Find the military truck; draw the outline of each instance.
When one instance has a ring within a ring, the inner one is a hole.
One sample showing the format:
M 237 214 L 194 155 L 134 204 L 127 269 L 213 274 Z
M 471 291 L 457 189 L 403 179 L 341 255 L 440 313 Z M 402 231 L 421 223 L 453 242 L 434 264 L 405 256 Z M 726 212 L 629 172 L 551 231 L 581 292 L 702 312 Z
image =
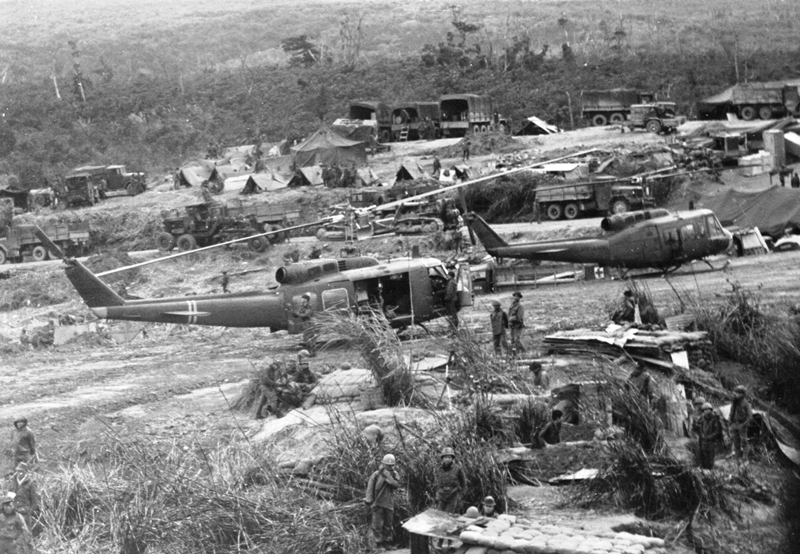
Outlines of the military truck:
M 717 95 L 705 99 L 698 103 L 698 114 L 702 119 L 715 118 L 724 118 L 726 113 L 732 113 L 744 120 L 749 121 L 758 118 L 764 120 L 785 117 L 791 115 L 800 115 L 800 95 L 797 84 L 791 85 L 780 82 L 766 82 L 764 83 L 746 83 L 738 84 Z
M 400 141 L 438 138 L 441 134 L 440 125 L 440 110 L 438 102 L 409 102 L 395 106 L 392 111 L 392 121 L 391 128 L 393 141 Z
M 123 191 L 131 197 L 146 191 L 145 174 L 141 172 L 127 172 L 124 165 L 109 165 L 107 166 L 84 166 L 74 169 L 72 173 L 86 173 L 91 175 L 100 181 L 99 185 L 100 195 L 101 198 L 106 198 L 108 192 L 116 192 Z
M 43 261 L 50 258 L 50 253 L 35 235 L 37 227 L 33 225 L 11 225 L 0 230 L 0 266 L 8 261 L 21 262 L 24 256 L 29 255 L 36 261 Z M 87 224 L 81 223 L 60 223 L 41 227 L 45 234 L 68 256 L 81 256 L 87 253 L 89 246 L 89 228 Z
M 440 126 L 442 137 L 463 137 L 469 133 L 478 134 L 488 132 L 493 124 L 501 124 L 499 120 L 495 121 L 496 116 L 491 97 L 473 94 L 453 94 L 441 96 L 439 100 L 440 115 L 441 119 Z
M 686 121 L 686 117 L 675 115 L 676 105 L 674 102 L 655 102 L 644 104 L 636 104 L 631 106 L 628 120 L 625 125 L 632 129 L 643 128 L 652 133 L 658 134 L 662 132 L 666 134 L 673 132 L 682 124 Z
M 612 89 L 610 90 L 591 90 L 583 91 L 581 95 L 581 117 L 590 120 L 593 126 L 603 126 L 609 124 L 622 124 L 628 117 L 632 105 L 656 101 L 656 94 L 652 92 L 647 92 L 630 89 Z
M 583 215 L 596 214 L 617 214 L 629 211 L 646 209 L 655 205 L 655 201 L 650 192 L 650 188 L 646 181 L 634 184 L 629 179 L 624 181 L 602 182 L 604 181 L 582 183 L 566 186 L 554 186 L 540 189 L 536 193 L 536 202 L 540 217 L 545 217 L 550 220 L 573 219 Z
M 183 215 L 176 209 L 162 212 L 162 230 L 155 236 L 157 247 L 163 251 L 170 251 L 176 247 L 182 251 L 193 250 L 199 246 L 204 247 L 265 232 L 276 231 L 295 224 L 300 216 L 299 209 L 287 204 L 262 204 L 250 206 L 228 205 L 216 202 L 185 205 Z M 285 233 L 279 233 L 266 237 L 255 237 L 248 241 L 248 246 L 255 251 L 263 251 L 269 244 L 285 241 L 289 235 Z
M 373 120 L 377 122 L 378 128 L 378 138 L 381 143 L 387 143 L 391 141 L 391 127 L 392 123 L 391 114 L 391 109 L 387 104 L 377 101 L 362 101 L 350 103 L 348 115 L 350 120 Z
M 61 200 L 67 207 L 78 205 L 94 205 L 100 201 L 103 196 L 101 196 L 102 179 L 95 176 L 89 173 L 83 172 L 69 175 L 64 179 L 64 186 L 61 192 L 62 196 Z

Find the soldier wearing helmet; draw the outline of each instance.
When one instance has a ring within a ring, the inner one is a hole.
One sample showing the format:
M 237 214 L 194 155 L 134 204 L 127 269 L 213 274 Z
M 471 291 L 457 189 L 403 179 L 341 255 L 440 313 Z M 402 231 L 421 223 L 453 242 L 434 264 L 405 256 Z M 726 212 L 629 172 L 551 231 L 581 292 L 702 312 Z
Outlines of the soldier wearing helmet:
M 496 506 L 496 502 L 492 496 L 487 496 L 483 501 L 481 507 L 481 515 L 485 517 L 493 518 L 497 517 Z
M 442 450 L 440 455 L 441 463 L 436 473 L 436 496 L 437 508 L 442 511 L 459 515 L 460 511 L 461 497 L 466 488 L 466 479 L 464 471 L 459 464 L 455 463 L 455 453 L 453 448 L 447 447 Z
M 7 484 L 7 490 L 15 494 L 14 503 L 17 513 L 22 515 L 28 528 L 33 532 L 32 520 L 36 518 L 40 510 L 41 502 L 36 482 L 34 480 L 27 463 L 22 462 L 17 465 L 14 473 L 11 476 Z
M 699 431 L 700 421 L 702 417 L 702 407 L 706 402 L 705 398 L 701 396 L 696 396 L 693 400 L 693 411 L 690 415 L 691 423 L 690 430 L 691 428 L 691 436 L 699 436 Z
M 740 385 L 734 388 L 735 396 L 730 410 L 729 419 L 729 429 L 737 459 L 741 460 L 749 458 L 748 430 L 753 418 L 752 409 L 746 397 L 748 391 L 744 386 Z
M 387 453 L 383 458 L 379 468 L 369 477 L 364 503 L 370 506 L 372 515 L 369 542 L 372 550 L 382 550 L 393 543 L 393 529 L 394 491 L 401 486 L 400 477 L 395 469 L 396 463 L 395 456 Z
M 316 357 L 316 329 L 313 321 L 315 313 L 311 301 L 311 294 L 307 292 L 301 296 L 301 306 L 296 310 L 292 309 L 291 303 L 286 305 L 287 312 L 293 317 L 299 320 L 303 333 L 304 346 L 309 352 L 309 357 Z
M 14 422 L 14 426 L 16 430 L 13 436 L 12 443 L 12 447 L 14 459 L 14 468 L 21 462 L 28 462 L 36 459 L 37 455 L 36 450 L 36 444 L 35 437 L 32 431 L 27 427 L 28 421 L 26 417 L 17 417 Z
M 723 429 L 719 418 L 714 412 L 713 406 L 706 401 L 702 406 L 702 416 L 699 421 L 699 431 L 698 435 L 699 443 L 699 464 L 702 469 L 713 469 L 714 465 L 716 449 L 718 445 L 723 439 Z
M 0 500 L 0 553 L 5 554 L 16 554 L 19 552 L 18 545 L 19 539 L 24 536 L 29 545 L 32 546 L 28 528 L 22 516 L 16 512 L 14 501 L 14 494 L 9 492 L 4 495 Z

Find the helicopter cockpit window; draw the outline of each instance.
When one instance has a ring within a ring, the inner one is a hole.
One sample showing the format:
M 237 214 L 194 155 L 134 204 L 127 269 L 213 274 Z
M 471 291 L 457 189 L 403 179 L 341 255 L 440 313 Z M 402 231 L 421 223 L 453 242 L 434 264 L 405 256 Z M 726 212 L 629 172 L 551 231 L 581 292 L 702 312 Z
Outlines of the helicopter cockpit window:
M 724 230 L 718 220 L 715 215 L 710 215 L 706 217 L 711 238 L 712 237 L 721 237 L 725 236 Z
M 322 301 L 324 310 L 340 310 L 349 308 L 348 294 L 346 289 L 342 288 L 338 289 L 327 290 L 322 292 Z
M 691 222 L 690 224 L 684 225 L 681 229 L 681 234 L 684 239 L 690 239 L 695 237 L 695 231 L 694 226 Z

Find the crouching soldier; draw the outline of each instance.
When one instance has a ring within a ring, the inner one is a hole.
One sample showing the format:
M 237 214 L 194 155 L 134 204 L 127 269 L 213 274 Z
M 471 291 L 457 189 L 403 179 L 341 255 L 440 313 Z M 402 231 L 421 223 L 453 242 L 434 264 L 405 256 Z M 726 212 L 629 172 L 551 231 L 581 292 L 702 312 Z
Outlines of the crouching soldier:
M 371 509 L 371 526 L 369 536 L 369 544 L 372 551 L 382 551 L 393 543 L 393 529 L 394 491 L 400 487 L 400 478 L 395 469 L 395 456 L 387 453 L 383 458 L 379 469 L 370 476 L 364 501 Z
M 26 550 L 32 550 L 32 542 L 29 530 L 22 516 L 16 512 L 13 493 L 8 493 L 0 499 L 0 554 L 17 554 L 21 551 L 17 548 L 21 538 L 28 547 Z

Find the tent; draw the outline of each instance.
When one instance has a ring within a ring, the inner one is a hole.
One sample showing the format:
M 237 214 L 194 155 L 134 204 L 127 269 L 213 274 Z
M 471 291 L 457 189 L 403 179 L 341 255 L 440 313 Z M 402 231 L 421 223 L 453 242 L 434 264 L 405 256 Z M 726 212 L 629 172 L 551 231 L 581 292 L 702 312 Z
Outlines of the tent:
M 289 179 L 284 179 L 278 175 L 270 173 L 258 173 L 249 176 L 245 185 L 240 194 L 253 194 L 268 191 L 273 191 L 288 187 L 289 183 Z
M 517 136 L 526 135 L 537 135 L 552 134 L 561 132 L 559 128 L 544 121 L 534 116 L 532 116 L 527 118 L 526 122 L 520 130 L 513 134 Z
M 763 235 L 768 235 L 774 238 L 782 236 L 786 228 L 800 229 L 800 189 L 794 189 L 776 186 L 757 192 L 748 192 L 733 190 L 728 190 L 718 195 L 704 197 L 695 205 L 699 207 L 711 209 L 716 215 L 724 227 L 730 227 L 734 226 L 744 228 L 757 227 Z
M 288 187 L 307 186 L 316 186 L 325 184 L 322 178 L 322 169 L 318 166 L 301 167 L 291 178 L 288 183 Z
M 423 179 L 427 176 L 417 163 L 408 161 L 402 163 L 396 174 L 396 181 L 411 180 Z
M 352 162 L 359 166 L 365 165 L 367 160 L 366 150 L 363 142 L 352 141 L 341 136 L 327 128 L 323 127 L 311 135 L 307 139 L 297 146 L 292 148 L 292 155 L 295 166 L 301 168 L 322 164 L 335 165 L 333 164 L 346 165 Z
M 215 168 L 212 163 L 208 165 L 194 166 L 184 167 L 179 169 L 180 186 L 200 187 L 203 183 L 209 179 Z

